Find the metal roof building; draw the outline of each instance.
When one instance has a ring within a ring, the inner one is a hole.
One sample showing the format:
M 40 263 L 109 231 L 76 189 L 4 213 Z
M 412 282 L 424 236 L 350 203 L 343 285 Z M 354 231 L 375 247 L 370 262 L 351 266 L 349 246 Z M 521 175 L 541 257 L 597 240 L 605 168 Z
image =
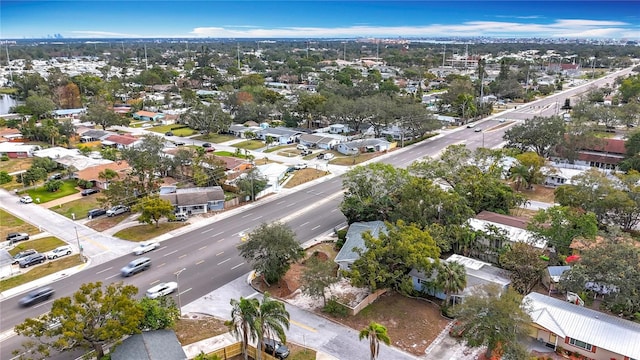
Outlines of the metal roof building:
M 527 307 L 536 331 L 536 339 L 553 347 L 562 347 L 573 352 L 577 352 L 591 359 L 601 360 L 620 359 L 640 359 L 640 324 L 580 306 L 561 300 L 537 293 L 530 293 L 522 300 Z

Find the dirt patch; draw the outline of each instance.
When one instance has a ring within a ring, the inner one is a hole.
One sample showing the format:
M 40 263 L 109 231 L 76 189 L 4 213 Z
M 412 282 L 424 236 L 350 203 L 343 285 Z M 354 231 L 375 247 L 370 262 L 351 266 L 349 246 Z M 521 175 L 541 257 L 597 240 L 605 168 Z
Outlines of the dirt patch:
M 223 334 L 229 331 L 223 320 L 218 319 L 214 317 L 198 314 L 191 314 L 186 317 L 178 320 L 175 325 L 175 332 L 182 346 L 186 345 L 215 336 Z
M 87 226 L 97 231 L 102 232 L 108 229 L 110 229 L 121 223 L 129 217 L 121 216 L 108 217 L 104 216 L 94 220 L 92 220 L 86 223 Z
M 329 172 L 308 168 L 307 169 L 303 169 L 295 171 L 295 172 L 290 180 L 285 183 L 284 188 L 291 188 L 316 179 L 329 174 L 327 173 Z
M 364 329 L 372 320 L 385 326 L 393 345 L 415 355 L 424 355 L 426 349 L 450 321 L 441 316 L 439 307 L 432 303 L 416 299 L 408 298 L 394 292 L 388 292 L 355 316 L 344 318 L 336 318 L 335 320 L 356 330 Z
M 548 203 L 555 203 L 555 197 L 554 193 L 555 189 L 542 186 L 543 185 L 534 185 L 532 189 L 521 189 L 520 192 L 524 195 L 530 200 Z

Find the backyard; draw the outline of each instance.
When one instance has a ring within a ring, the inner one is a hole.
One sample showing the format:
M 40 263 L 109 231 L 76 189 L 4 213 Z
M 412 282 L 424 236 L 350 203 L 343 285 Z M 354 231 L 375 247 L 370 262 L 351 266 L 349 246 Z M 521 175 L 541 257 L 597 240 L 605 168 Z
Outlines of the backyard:
M 163 135 L 167 132 L 171 131 L 174 136 L 185 137 L 193 135 L 198 133 L 197 130 L 192 129 L 187 127 L 181 128 L 176 128 L 181 126 L 173 124 L 174 125 L 165 125 L 153 127 L 149 128 L 148 130 L 158 133 L 163 134 Z M 171 129 L 175 128 L 177 129 Z

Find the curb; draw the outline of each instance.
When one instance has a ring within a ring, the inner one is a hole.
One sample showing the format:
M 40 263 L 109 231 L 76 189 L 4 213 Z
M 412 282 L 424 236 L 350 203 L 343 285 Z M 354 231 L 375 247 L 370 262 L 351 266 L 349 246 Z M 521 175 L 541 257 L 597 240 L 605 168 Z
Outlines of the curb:
M 27 283 L 8 289 L 0 293 L 0 299 L 6 299 L 25 292 L 42 286 L 48 284 L 54 283 L 57 281 L 79 272 L 91 265 L 91 259 L 87 259 L 85 263 L 69 268 L 60 271 Z M 78 254 L 73 254 L 72 256 Z

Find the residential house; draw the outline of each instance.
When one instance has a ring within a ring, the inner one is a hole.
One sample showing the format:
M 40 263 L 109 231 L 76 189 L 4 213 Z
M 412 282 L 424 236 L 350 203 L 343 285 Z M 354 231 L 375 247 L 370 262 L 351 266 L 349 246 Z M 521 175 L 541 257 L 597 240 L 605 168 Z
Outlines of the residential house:
M 395 147 L 396 143 L 391 143 L 383 139 L 375 138 L 377 139 L 365 139 L 355 140 L 343 143 L 338 144 L 335 148 L 335 150 L 344 155 L 355 155 L 359 153 L 374 152 L 382 152 L 387 151 Z
M 584 173 L 587 170 L 584 168 L 580 169 L 576 169 L 556 167 L 544 167 L 540 170 L 545 176 L 544 186 L 554 187 L 572 184 L 571 179 L 576 176 Z
M 114 147 L 118 149 L 128 149 L 134 147 L 142 142 L 142 139 L 129 135 L 110 135 L 100 142 L 102 143 L 103 147 Z
M 476 245 L 470 251 L 471 255 L 482 260 L 497 263 L 500 250 L 506 245 L 518 242 L 523 242 L 540 249 L 546 249 L 546 240 L 539 239 L 532 233 L 527 230 L 527 219 L 506 215 L 499 214 L 487 211 L 483 211 L 472 218 L 468 220 L 468 224 L 473 230 L 488 233 L 497 232 L 505 235 L 506 240 L 503 240 L 498 237 L 490 236 L 481 236 L 477 238 Z
M 251 162 L 247 161 L 248 160 L 227 156 L 212 156 L 213 159 L 218 160 L 224 163 L 225 171 L 231 173 L 239 172 L 244 171 L 251 168 L 252 166 Z
M 37 145 L 26 144 L 17 142 L 0 142 L 0 155 L 5 155 L 11 158 L 22 158 L 33 157 L 35 153 L 40 147 Z
M 449 263 L 456 262 L 464 266 L 466 274 L 466 286 L 462 291 L 456 294 L 450 294 L 453 304 L 461 303 L 465 297 L 470 296 L 477 292 L 481 287 L 489 284 L 493 284 L 499 287 L 502 291 L 506 290 L 511 282 L 507 271 L 493 266 L 491 264 L 456 254 L 455 254 L 444 260 L 440 260 Z M 446 297 L 443 291 L 439 289 L 436 283 L 437 273 L 435 269 L 432 274 L 427 275 L 424 272 L 414 269 L 408 274 L 412 279 L 413 287 L 415 290 L 426 293 L 439 299 L 444 300 Z
M 267 180 L 267 188 L 260 193 L 256 194 L 256 198 L 258 198 L 265 195 L 279 190 L 279 186 L 287 172 L 289 166 L 277 163 L 267 163 L 267 164 L 256 166 L 257 171 L 261 177 Z
M 257 135 L 257 133 L 263 129 L 258 126 L 248 126 L 240 124 L 232 124 L 229 128 L 229 132 L 233 135 L 240 138 L 249 138 L 246 133 L 251 133 L 255 135 Z
M 350 132 L 349 126 L 344 124 L 331 124 L 329 127 L 329 133 L 336 134 L 344 134 Z
M 79 150 L 75 149 L 68 149 L 60 147 L 53 147 L 51 148 L 43 149 L 35 151 L 33 155 L 40 158 L 48 157 L 66 169 L 75 169 L 76 172 L 91 167 L 98 165 L 110 163 L 113 161 L 99 158 L 95 159 L 80 154 Z
M 125 339 L 110 355 L 111 360 L 186 360 L 187 356 L 184 351 L 174 331 L 163 329 L 164 330 L 147 331 L 133 335 Z
M 76 109 L 64 109 L 54 110 L 53 113 L 53 117 L 56 118 L 70 118 L 77 119 L 79 118 L 86 113 L 87 108 L 78 108 Z
M 282 127 L 273 128 L 267 127 L 262 127 L 262 129 L 258 130 L 256 134 L 259 139 L 264 141 L 268 137 L 273 138 L 275 143 L 281 145 L 294 143 L 302 133 L 302 132 L 297 131 Z
M 78 129 L 78 133 L 80 137 L 80 141 L 83 143 L 103 140 L 112 135 L 115 135 L 115 133 L 103 130 L 91 129 L 86 128 L 82 130 Z
M 224 192 L 220 186 L 202 187 L 179 189 L 175 186 L 162 186 L 159 195 L 161 199 L 169 200 L 175 207 L 177 212 L 192 214 L 206 213 L 210 211 L 224 210 L 225 197 Z
M 107 170 L 111 170 L 117 173 L 118 177 L 111 181 L 123 180 L 126 176 L 127 173 L 131 168 L 127 162 L 123 160 L 123 161 L 112 162 L 93 166 L 78 171 L 73 174 L 74 178 L 93 182 L 96 187 L 106 190 L 109 186 L 110 180 L 100 178 L 100 174 Z
M 154 121 L 154 122 L 158 121 L 164 117 L 164 114 L 155 112 L 145 111 L 138 111 L 133 114 L 133 118 L 137 120 L 146 121 Z
M 542 279 L 542 284 L 546 287 L 550 294 L 558 292 L 558 285 L 561 277 L 564 272 L 570 270 L 571 266 L 565 265 L 567 266 L 550 266 L 546 268 L 543 274 Z
M 381 232 L 387 233 L 386 227 L 383 221 L 372 221 L 370 222 L 355 222 L 350 225 L 346 235 L 346 239 L 344 244 L 334 260 L 339 266 L 340 270 L 349 270 L 351 266 L 359 257 L 358 253 L 354 249 L 366 250 L 365 244 L 362 236 L 365 232 L 369 232 L 374 238 L 378 238 Z
M 333 148 L 342 141 L 347 138 L 343 136 L 333 134 L 316 133 L 312 134 L 304 134 L 300 135 L 299 140 L 300 144 L 304 145 L 310 148 L 315 148 L 329 150 Z
M 601 139 L 596 143 L 585 142 L 579 150 L 577 158 L 573 164 L 594 167 L 607 170 L 612 169 L 616 169 L 618 164 L 626 157 L 625 140 L 621 139 Z M 561 152 L 553 159 L 562 162 L 566 161 Z
M 627 360 L 640 359 L 640 324 L 600 312 L 568 302 L 537 293 L 531 293 L 524 297 L 523 302 L 532 320 L 529 333 L 532 338 L 554 350 L 560 347 L 566 350 L 594 360 Z
M 2 128 L 4 129 L 0 129 L 0 142 L 23 142 L 25 141 L 24 137 L 21 133 L 20 130 L 12 128 Z

